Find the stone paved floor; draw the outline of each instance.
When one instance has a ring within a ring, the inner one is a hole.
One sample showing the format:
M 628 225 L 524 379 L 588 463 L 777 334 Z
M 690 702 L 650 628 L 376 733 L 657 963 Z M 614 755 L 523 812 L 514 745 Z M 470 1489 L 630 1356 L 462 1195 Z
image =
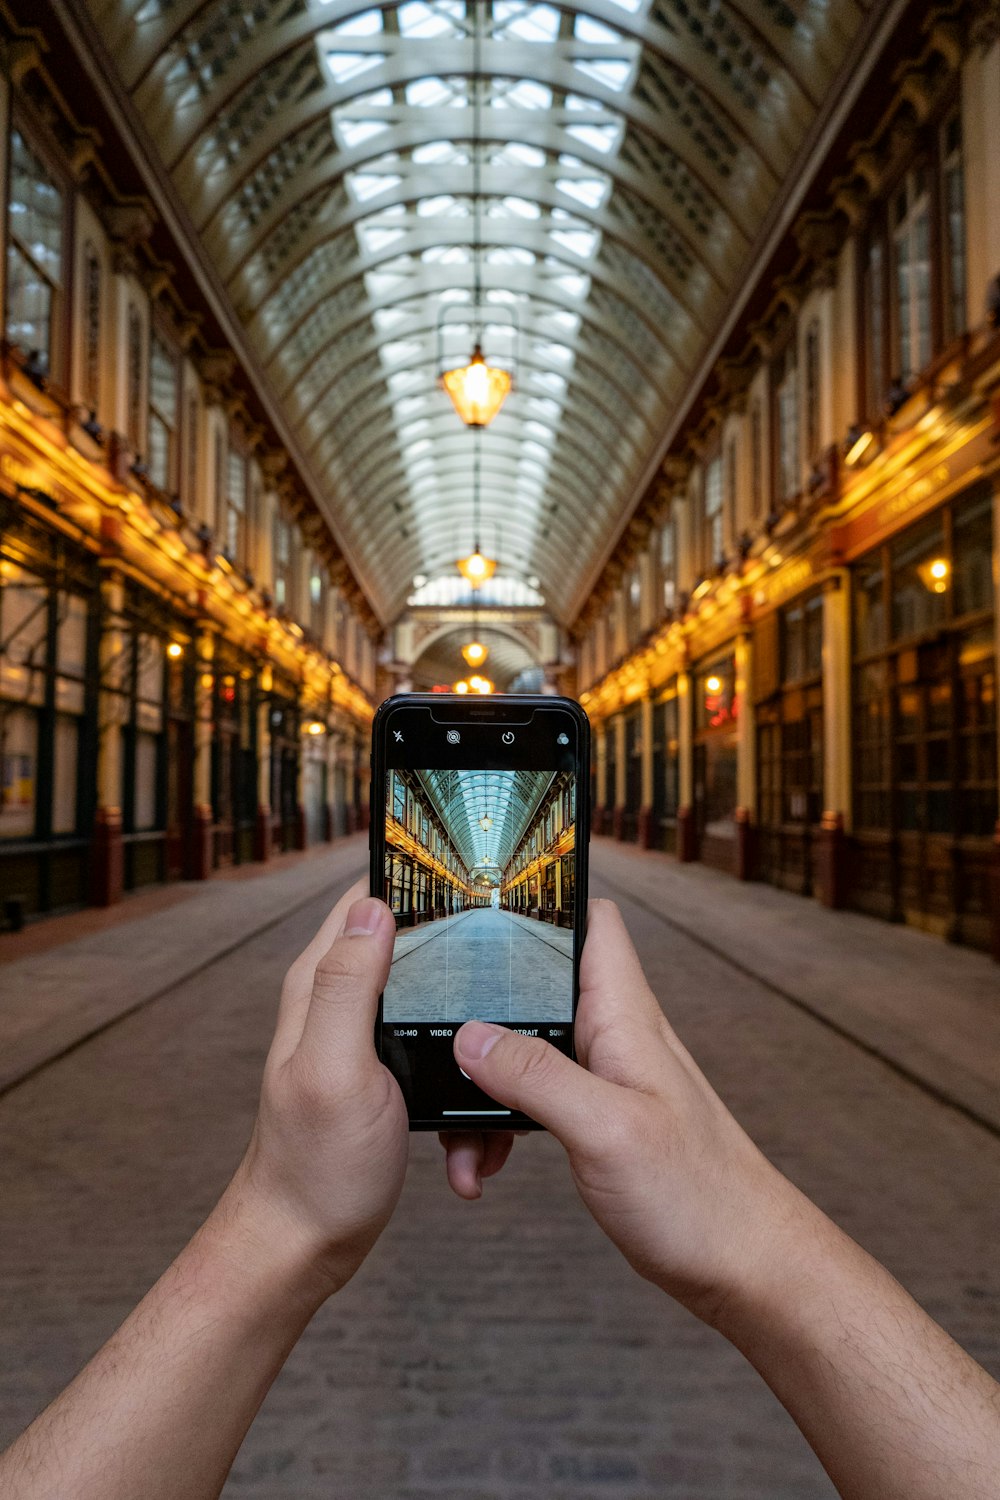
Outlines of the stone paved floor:
M 478 1204 L 462 1204 L 445 1189 L 437 1141 L 418 1136 L 400 1210 L 356 1280 L 317 1316 L 267 1399 L 224 1492 L 225 1500 L 738 1500 L 819 1500 L 834 1493 L 802 1439 L 757 1376 L 729 1347 L 634 1275 L 590 1222 L 574 1194 L 557 1144 L 543 1135 L 518 1142 L 512 1161 Z M 17 1087 L 0 1102 L 0 1441 L 10 1439 L 110 1333 L 211 1206 L 247 1139 L 281 974 L 329 904 L 318 898 Z M 593 892 L 606 895 L 606 866 L 661 1002 L 712 1080 L 769 1156 L 888 1266 L 972 1353 L 1000 1376 L 1000 1140 L 668 922 L 652 908 L 649 861 L 596 846 L 593 857 Z M 881 926 L 843 928 L 877 973 Z M 716 936 L 718 886 L 699 919 Z M 699 882 L 686 887 L 696 917 Z M 789 925 L 808 903 L 789 902 Z
M 539 922 L 487 907 L 464 912 L 420 928 L 401 938 L 385 994 L 384 1017 L 390 1022 L 463 1021 L 476 1018 L 500 1022 L 560 1021 L 572 1019 L 571 935 L 559 933 Z

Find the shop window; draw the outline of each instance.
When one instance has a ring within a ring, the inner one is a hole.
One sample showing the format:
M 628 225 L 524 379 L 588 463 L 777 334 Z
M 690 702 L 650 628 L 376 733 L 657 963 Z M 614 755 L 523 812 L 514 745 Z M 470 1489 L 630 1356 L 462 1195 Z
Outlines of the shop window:
M 864 828 L 886 828 L 889 822 L 891 791 L 891 745 L 887 663 L 879 661 L 867 665 L 857 671 L 855 677 L 855 700 L 852 727 L 852 738 L 855 749 L 855 819 L 858 826 Z
M 992 521 L 993 499 L 986 485 L 978 497 L 973 496 L 955 511 L 953 526 L 953 558 L 952 607 L 955 618 L 993 609 L 992 538 Z
M 30 838 L 36 831 L 37 782 L 38 772 L 38 715 L 29 709 L 0 704 L 0 766 L 2 770 L 2 783 L 0 787 L 0 838 Z
M 804 344 L 804 434 L 807 460 L 811 463 L 817 462 L 821 452 L 821 343 L 819 319 L 813 318 L 807 327 Z
M 230 562 L 242 565 L 246 560 L 247 538 L 247 509 L 248 465 L 246 456 L 236 448 L 230 447 L 225 472 L 224 524 L 223 529 L 225 553 Z
M 890 557 L 892 580 L 891 605 L 891 631 L 893 640 L 904 639 L 936 629 L 944 620 L 947 609 L 950 566 L 946 554 L 942 518 L 939 514 L 928 521 L 907 529 L 891 544 Z
M 669 613 L 673 611 L 676 605 L 676 532 L 675 523 L 671 518 L 662 527 L 660 532 L 659 565 L 662 606 L 665 612 Z
M 783 609 L 780 616 L 781 674 L 783 682 L 792 683 L 820 675 L 822 668 L 822 595 L 813 594 Z
M 930 225 L 930 197 L 926 165 L 920 165 L 907 172 L 892 197 L 890 210 L 892 238 L 895 339 L 895 367 L 897 377 L 906 385 L 929 361 L 932 350 Z
M 70 835 L 78 830 L 78 772 L 80 731 L 78 718 L 69 714 L 56 714 L 54 723 L 53 746 L 53 778 L 52 833 L 56 835 Z
M 274 597 L 276 605 L 280 608 L 290 609 L 292 589 L 291 527 L 288 521 L 280 514 L 276 514 L 274 521 Z
M 759 518 L 763 512 L 764 494 L 763 459 L 763 416 L 761 400 L 757 399 L 753 402 L 750 412 L 750 458 L 751 510 L 753 518 Z
M 738 480 L 737 447 L 735 438 L 730 438 L 726 446 L 725 475 L 726 502 L 725 507 L 725 527 L 730 543 L 734 545 L 738 532 Z
M 885 604 L 885 573 L 882 554 L 879 552 L 859 563 L 854 572 L 854 646 L 856 655 L 865 656 L 882 648 L 885 643 L 886 615 Z
M 178 391 L 179 366 L 176 357 L 159 335 L 154 331 L 150 339 L 148 435 L 147 446 L 147 469 L 151 482 L 162 490 L 172 490 L 175 480 L 179 396 Z
M 199 400 L 196 392 L 190 392 L 187 401 L 187 413 L 185 439 L 186 465 L 186 490 L 185 499 L 188 506 L 192 508 L 197 507 L 199 487 L 198 480 L 199 446 L 198 440 L 199 430 Z
M 60 356 L 59 336 L 65 249 L 65 198 L 62 189 L 18 129 L 11 132 L 8 216 L 6 336 L 10 343 L 34 358 L 43 375 L 57 374 Z
M 966 301 L 966 245 L 961 115 L 956 111 L 945 123 L 941 132 L 941 221 L 943 252 L 943 320 L 945 341 L 963 333 L 967 324 Z
M 881 415 L 887 384 L 886 366 L 887 356 L 885 279 L 886 260 L 884 240 L 879 233 L 869 240 L 864 266 L 863 281 L 863 299 L 864 347 L 862 364 L 864 383 L 863 407 L 870 419 L 877 420 Z
M 703 570 L 707 573 L 713 571 L 724 559 L 723 477 L 721 456 L 716 456 L 706 465 L 704 481 L 703 518 Z
M 798 495 L 800 487 L 798 371 L 796 367 L 793 346 L 789 344 L 775 369 L 775 441 L 777 461 L 777 499 L 786 502 Z
M 127 314 L 126 410 L 128 439 L 135 452 L 139 453 L 143 446 L 143 411 L 144 333 L 141 315 L 135 305 L 130 305 Z
M 101 263 L 95 246 L 88 241 L 84 253 L 83 363 L 81 384 L 83 402 L 89 412 L 96 414 L 100 407 L 101 385 L 101 363 L 103 296 L 103 276 Z

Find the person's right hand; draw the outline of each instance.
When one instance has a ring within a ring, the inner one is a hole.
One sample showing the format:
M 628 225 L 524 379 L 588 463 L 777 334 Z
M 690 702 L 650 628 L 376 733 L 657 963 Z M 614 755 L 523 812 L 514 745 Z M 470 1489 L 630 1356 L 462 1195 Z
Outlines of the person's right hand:
M 804 1199 L 763 1157 L 718 1098 L 669 1025 L 647 983 L 616 904 L 592 900 L 581 964 L 581 992 L 575 1030 L 578 1064 L 542 1040 L 483 1022 L 468 1022 L 455 1034 L 455 1054 L 462 1068 L 488 1095 L 542 1123 L 566 1148 L 577 1186 L 590 1212 L 636 1270 L 712 1323 L 729 1297 L 743 1291 L 766 1256 L 775 1233 L 807 1207 Z M 452 1185 L 466 1197 L 460 1176 L 453 1170 Z

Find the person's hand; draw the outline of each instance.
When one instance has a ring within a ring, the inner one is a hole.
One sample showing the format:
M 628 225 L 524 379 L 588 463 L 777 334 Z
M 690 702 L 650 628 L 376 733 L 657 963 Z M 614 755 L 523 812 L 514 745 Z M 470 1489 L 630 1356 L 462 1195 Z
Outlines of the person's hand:
M 617 907 L 609 901 L 591 901 L 581 968 L 581 993 L 575 1029 L 578 1064 L 543 1041 L 485 1022 L 467 1022 L 456 1034 L 453 1047 L 460 1066 L 488 1094 L 506 1106 L 523 1111 L 551 1131 L 566 1149 L 576 1184 L 588 1209 L 635 1269 L 711 1322 L 728 1296 L 740 1291 L 766 1250 L 772 1229 L 796 1213 L 799 1194 L 764 1158 L 729 1113 L 675 1035 L 648 986 Z M 471 1197 L 468 1155 L 449 1151 L 449 1179 L 460 1196 Z M 486 1163 L 501 1165 L 510 1145 L 502 1140 Z
M 395 932 L 394 919 L 386 904 L 365 894 L 366 883 L 359 881 L 336 905 L 319 932 L 289 970 L 283 985 L 276 1031 L 265 1066 L 259 1110 L 248 1151 L 234 1181 L 234 1196 L 264 1218 L 267 1232 L 292 1236 L 306 1264 L 313 1268 L 324 1291 L 338 1289 L 356 1271 L 390 1217 L 402 1187 L 408 1152 L 408 1115 L 396 1081 L 378 1059 L 373 1042 L 377 1003 L 389 973 Z

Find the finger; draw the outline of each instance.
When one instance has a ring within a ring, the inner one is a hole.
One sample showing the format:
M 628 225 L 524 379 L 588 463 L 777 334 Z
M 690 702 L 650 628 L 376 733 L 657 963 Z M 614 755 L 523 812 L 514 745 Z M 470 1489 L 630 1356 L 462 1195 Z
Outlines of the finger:
M 507 1131 L 492 1131 L 484 1133 L 484 1151 L 480 1174 L 483 1179 L 493 1176 L 502 1169 L 510 1155 L 514 1142 L 514 1133 Z
M 494 1024 L 475 1021 L 465 1023 L 454 1036 L 455 1057 L 468 1076 L 490 1096 L 506 1106 L 523 1112 L 552 1132 L 570 1150 L 585 1143 L 615 1109 L 621 1096 L 615 1085 L 595 1077 L 540 1038 L 527 1037 Z
M 483 1132 L 476 1131 L 440 1133 L 439 1138 L 446 1153 L 446 1171 L 449 1184 L 453 1191 L 461 1198 L 471 1201 L 479 1198 L 482 1192 L 481 1181 L 481 1169 L 484 1152 Z
M 298 1051 L 312 1058 L 333 1090 L 350 1086 L 379 1066 L 374 1046 L 374 1027 L 379 999 L 389 973 L 396 923 L 386 904 L 374 897 L 365 897 L 349 906 L 343 931 L 317 964 Z
M 619 910 L 612 901 L 589 902 L 587 937 L 581 957 L 581 990 L 574 1031 L 577 1055 L 586 1068 L 611 1081 L 647 1091 L 662 1080 L 664 1043 L 680 1046 L 667 1024 L 662 1009 L 649 986 Z
M 283 1055 L 289 1055 L 300 1039 L 311 995 L 316 966 L 343 931 L 348 911 L 354 902 L 364 897 L 367 891 L 367 881 L 357 880 L 338 900 L 311 941 L 290 967 L 283 982 L 274 1042 L 274 1049 Z

